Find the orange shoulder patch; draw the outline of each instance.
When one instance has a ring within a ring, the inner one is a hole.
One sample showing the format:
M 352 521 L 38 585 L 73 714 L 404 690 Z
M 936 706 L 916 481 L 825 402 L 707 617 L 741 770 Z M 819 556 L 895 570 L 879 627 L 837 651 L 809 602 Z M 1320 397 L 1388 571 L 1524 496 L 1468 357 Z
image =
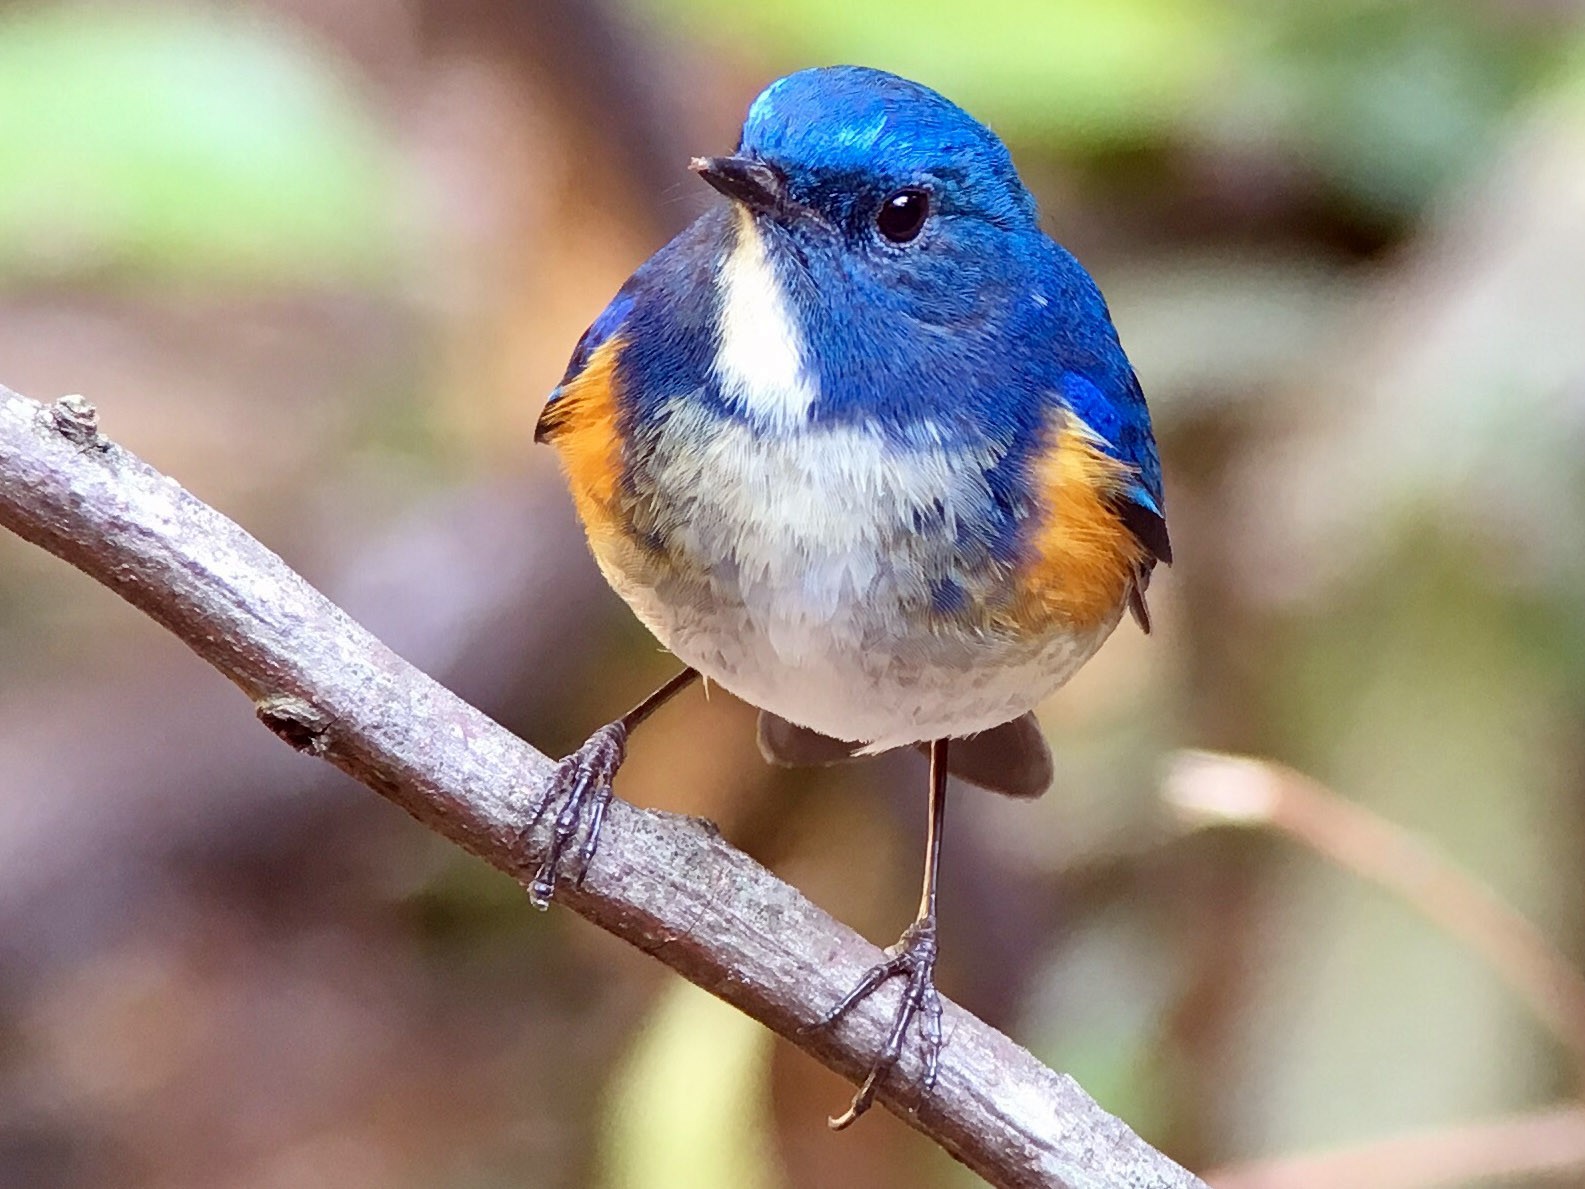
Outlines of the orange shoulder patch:
M 623 341 L 616 336 L 595 350 L 584 369 L 576 377 L 564 383 L 555 399 L 542 414 L 535 433 L 536 440 L 552 444 L 558 452 L 579 515 L 592 542 L 609 534 L 615 524 L 617 491 L 622 465 L 622 446 L 619 432 L 615 369 Z
M 1081 629 L 1093 627 L 1120 612 L 1145 550 L 1124 524 L 1110 499 L 1128 485 L 1132 468 L 1104 453 L 1091 430 L 1071 414 L 1058 423 L 1037 465 L 1035 480 L 1042 508 L 1020 577 L 1021 595 L 1016 617 L 1024 627 L 1044 627 L 1062 624 Z

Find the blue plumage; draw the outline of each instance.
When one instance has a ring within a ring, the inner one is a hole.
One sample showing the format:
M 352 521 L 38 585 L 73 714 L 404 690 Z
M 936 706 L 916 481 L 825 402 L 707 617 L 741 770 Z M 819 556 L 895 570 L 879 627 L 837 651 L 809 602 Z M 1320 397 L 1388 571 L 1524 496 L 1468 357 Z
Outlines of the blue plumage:
M 965 443 L 991 443 L 1000 459 L 988 476 L 995 498 L 986 523 L 958 528 L 1004 560 L 1017 550 L 1027 517 L 1033 460 L 1054 405 L 1068 406 L 1102 439 L 1108 452 L 1137 471 L 1131 514 L 1153 558 L 1169 559 L 1160 468 L 1145 402 L 1097 286 L 1076 260 L 1040 230 L 1036 207 L 999 138 L 944 97 L 909 80 L 861 67 L 835 67 L 794 73 L 769 87 L 750 108 L 738 151 L 775 165 L 791 201 L 811 218 L 760 221 L 769 259 L 803 335 L 805 360 L 820 396 L 810 411 L 815 423 L 865 423 L 907 443 L 925 425 Z M 628 343 L 621 365 L 622 391 L 638 457 L 660 407 L 678 392 L 691 392 L 727 417 L 744 415 L 713 374 L 719 294 L 714 275 L 733 242 L 733 214 L 724 204 L 708 213 L 639 269 L 584 337 L 568 370 L 575 376 L 597 345 L 621 328 Z M 930 189 L 931 220 L 916 242 L 898 246 L 874 234 L 874 210 L 890 194 L 911 185 Z

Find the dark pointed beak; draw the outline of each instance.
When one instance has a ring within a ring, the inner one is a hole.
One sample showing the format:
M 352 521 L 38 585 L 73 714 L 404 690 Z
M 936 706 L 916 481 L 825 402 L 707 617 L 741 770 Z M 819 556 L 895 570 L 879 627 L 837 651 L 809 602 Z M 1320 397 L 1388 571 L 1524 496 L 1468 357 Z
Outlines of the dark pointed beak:
M 719 192 L 755 211 L 772 212 L 786 208 L 787 202 L 786 184 L 780 172 L 764 162 L 741 156 L 722 156 L 718 157 L 694 157 L 688 167 Z

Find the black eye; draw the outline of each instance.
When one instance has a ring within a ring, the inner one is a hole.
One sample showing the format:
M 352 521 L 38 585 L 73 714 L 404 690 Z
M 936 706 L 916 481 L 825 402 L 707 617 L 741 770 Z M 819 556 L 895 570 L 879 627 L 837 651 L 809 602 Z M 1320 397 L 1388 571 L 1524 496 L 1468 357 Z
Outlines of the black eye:
M 930 212 L 929 196 L 923 189 L 911 187 L 898 191 L 886 199 L 877 216 L 877 227 L 883 236 L 894 243 L 906 243 L 917 237 L 924 225 Z

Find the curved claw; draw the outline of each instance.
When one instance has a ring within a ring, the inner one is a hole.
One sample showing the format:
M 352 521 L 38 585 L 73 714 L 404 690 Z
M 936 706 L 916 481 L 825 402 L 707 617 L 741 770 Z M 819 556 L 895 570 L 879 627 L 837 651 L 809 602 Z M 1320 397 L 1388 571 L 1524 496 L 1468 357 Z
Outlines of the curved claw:
M 548 907 L 570 846 L 582 828 L 584 841 L 578 852 L 577 882 L 581 883 L 596 850 L 606 811 L 613 796 L 612 782 L 625 757 L 628 730 L 620 720 L 598 729 L 578 751 L 560 761 L 548 792 L 534 812 L 525 830 L 525 836 L 535 829 L 551 805 L 560 803 L 545 856 L 529 887 L 529 900 L 539 909 Z
M 909 1027 L 919 1020 L 919 1035 L 924 1052 L 925 1070 L 919 1099 L 929 1096 L 935 1085 L 942 1045 L 942 1005 L 932 979 L 938 951 L 934 917 L 925 917 L 910 925 L 885 961 L 869 969 L 856 987 L 815 1025 L 816 1029 L 831 1026 L 890 979 L 901 976 L 908 979 L 896 1008 L 886 1041 L 845 1113 L 827 1120 L 832 1130 L 841 1130 L 851 1125 L 872 1106 L 881 1083 L 899 1063 Z

